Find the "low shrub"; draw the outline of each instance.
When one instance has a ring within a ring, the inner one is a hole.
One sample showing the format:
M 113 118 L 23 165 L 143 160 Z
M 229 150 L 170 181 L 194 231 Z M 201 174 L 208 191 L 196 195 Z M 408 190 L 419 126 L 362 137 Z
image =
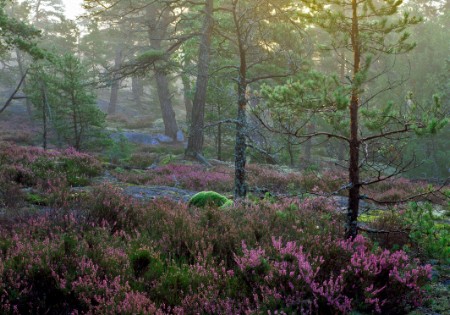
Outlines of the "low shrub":
M 0 172 L 2 176 L 23 186 L 35 186 L 40 182 L 45 182 L 51 179 L 62 177 L 66 178 L 68 184 L 74 186 L 85 185 L 91 177 L 99 175 L 102 170 L 101 163 L 93 157 L 87 154 L 79 152 L 72 148 L 60 151 L 46 151 L 42 149 L 34 147 L 23 147 L 6 143 L 0 143 L 0 159 L 1 165 Z
M 62 212 L 58 211 L 0 225 L 0 313 L 31 313 L 116 314 L 240 314 L 283 313 L 310 314 L 349 313 L 354 310 L 369 313 L 400 314 L 422 303 L 424 296 L 422 287 L 429 279 L 431 269 L 408 257 L 405 252 L 385 250 L 374 245 L 361 235 L 353 240 L 343 240 L 343 219 L 326 198 L 287 198 L 275 203 L 265 200 L 255 203 L 237 203 L 234 208 L 219 209 L 214 207 L 202 209 L 163 199 L 137 203 L 123 195 L 119 188 L 108 185 L 101 185 L 85 195 L 84 202 L 75 203 Z
M 169 165 L 160 166 L 153 169 L 137 173 L 133 172 L 115 173 L 114 174 L 119 180 L 134 184 L 145 185 L 168 186 L 173 186 L 193 190 L 200 190 L 229 191 L 233 188 L 233 178 L 229 170 L 217 168 L 210 169 L 206 169 L 202 166 L 198 165 L 187 165 L 167 164 Z
M 100 225 L 107 223 L 107 224 L 112 230 L 112 232 L 123 230 L 130 232 L 135 230 L 141 224 L 140 221 L 142 218 L 143 208 L 144 207 L 131 197 L 124 194 L 121 188 L 107 184 L 103 184 L 94 188 L 93 191 L 83 198 L 82 203 L 83 204 L 82 208 L 90 222 L 94 222 Z
M 404 213 L 402 217 L 410 232 L 409 236 L 413 244 L 417 246 L 419 256 L 432 258 L 441 260 L 446 264 L 450 263 L 450 227 L 447 223 L 442 224 L 438 221 L 433 211 L 433 206 L 429 203 L 418 203 L 414 202 L 409 204 L 408 208 Z

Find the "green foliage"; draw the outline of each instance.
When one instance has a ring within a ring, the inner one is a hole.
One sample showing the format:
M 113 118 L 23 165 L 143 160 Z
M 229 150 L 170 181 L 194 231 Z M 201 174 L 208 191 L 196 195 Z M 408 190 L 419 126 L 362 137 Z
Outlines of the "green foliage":
M 7 54 L 5 53 L 15 47 L 27 52 L 36 59 L 42 59 L 45 55 L 44 51 L 37 47 L 37 43 L 36 40 L 41 36 L 41 32 L 32 26 L 9 16 L 5 11 L 5 7 L 8 1 L 2 0 L 0 2 L 0 55 Z
M 153 272 L 155 271 L 154 268 L 150 268 L 153 259 L 150 251 L 146 249 L 139 249 L 135 251 L 133 251 L 130 255 L 130 261 L 136 278 L 143 276 L 146 272 L 150 270 Z
M 152 49 L 140 54 L 136 58 L 137 62 L 144 63 L 154 63 L 154 62 L 159 60 L 164 59 L 165 53 L 165 51 L 163 50 L 158 50 Z
M 212 191 L 204 191 L 198 193 L 191 197 L 189 201 L 189 205 L 192 205 L 198 207 L 203 208 L 207 206 L 224 207 L 228 207 L 233 205 L 233 201 L 222 195 L 216 192 Z
M 45 195 L 34 193 L 28 193 L 27 195 L 26 193 L 25 200 L 28 202 L 32 204 L 43 206 L 45 206 L 49 204 L 48 199 Z
M 55 129 L 57 133 L 59 142 L 63 141 L 78 150 L 95 147 L 107 143 L 103 140 L 107 137 L 104 132 L 105 114 L 102 113 L 97 106 L 95 97 L 90 87 L 90 83 L 87 78 L 87 70 L 75 56 L 67 54 L 59 58 L 54 57 L 52 61 L 34 65 L 32 73 L 28 92 L 33 103 L 36 107 L 41 118 L 46 120 L 48 125 Z
M 74 186 L 83 186 L 89 183 L 91 177 L 98 176 L 101 172 L 101 168 L 97 163 L 91 164 L 92 161 L 88 159 L 79 159 L 69 156 L 62 156 L 57 159 L 50 159 L 46 157 L 41 157 L 32 163 L 31 168 L 33 175 L 42 180 L 45 180 L 51 177 L 59 176 L 63 173 L 66 178 L 68 184 Z
M 406 211 L 405 216 L 406 221 L 411 227 L 410 237 L 413 242 L 417 244 L 425 256 L 443 260 L 446 264 L 450 262 L 450 227 L 446 224 L 439 224 L 437 220 L 436 216 L 433 212 L 433 206 L 429 203 L 421 204 L 415 203 L 411 203 Z
M 130 142 L 128 140 L 124 135 L 120 134 L 118 139 L 114 139 L 110 141 L 110 144 L 107 149 L 106 154 L 111 163 L 115 163 L 122 162 L 129 160 L 134 150 L 134 145 Z
M 174 263 L 167 265 L 166 270 L 159 280 L 158 286 L 153 289 L 156 296 L 156 300 L 158 300 L 169 305 L 176 305 L 180 303 L 182 299 L 180 293 L 183 292 L 189 292 L 191 289 L 199 286 L 200 278 L 194 273 L 190 270 L 189 266 L 185 264 L 180 266 Z

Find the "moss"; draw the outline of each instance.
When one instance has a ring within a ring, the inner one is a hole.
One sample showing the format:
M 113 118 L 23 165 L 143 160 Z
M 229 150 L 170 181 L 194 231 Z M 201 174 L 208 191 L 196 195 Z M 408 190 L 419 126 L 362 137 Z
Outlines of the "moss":
M 173 162 L 176 158 L 176 156 L 171 154 L 169 154 L 167 155 L 162 157 L 160 162 L 159 164 L 160 166 L 164 166 L 169 164 Z
M 372 210 L 367 213 L 363 214 L 362 214 L 358 217 L 358 221 L 366 223 L 368 223 L 376 221 L 385 211 L 381 210 Z
M 25 198 L 26 201 L 32 204 L 39 205 L 43 206 L 48 205 L 48 197 L 33 193 L 28 193 Z
M 214 206 L 224 208 L 224 207 L 228 207 L 233 205 L 233 201 L 222 195 L 216 192 L 212 191 L 204 191 L 196 194 L 190 199 L 189 204 L 198 207 L 203 208 L 206 206 Z

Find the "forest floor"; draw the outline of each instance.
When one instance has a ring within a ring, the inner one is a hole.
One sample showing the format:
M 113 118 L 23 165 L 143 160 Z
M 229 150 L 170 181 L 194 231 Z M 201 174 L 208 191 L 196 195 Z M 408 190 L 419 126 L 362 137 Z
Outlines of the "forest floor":
M 146 313 L 176 313 L 170 309 L 191 310 L 206 302 L 215 306 L 210 309 L 197 308 L 198 313 L 224 313 L 231 307 L 236 314 L 245 310 L 256 313 L 266 310 L 279 310 L 294 313 L 300 309 L 290 302 L 305 294 L 305 301 L 316 304 L 318 312 L 348 313 L 350 309 L 340 302 L 347 297 L 352 298 L 351 314 L 369 314 L 380 309 L 382 314 L 450 315 L 450 217 L 449 186 L 433 193 L 429 183 L 396 178 L 369 188 L 364 193 L 379 200 L 394 201 L 430 190 L 430 193 L 406 203 L 383 205 L 361 201 L 360 229 L 364 239 L 364 259 L 380 259 L 376 268 L 382 268 L 385 258 L 393 259 L 400 248 L 409 255 L 407 263 L 385 267 L 384 271 L 371 273 L 370 265 L 358 278 L 349 269 L 342 281 L 350 281 L 334 287 L 336 300 L 327 300 L 302 281 L 296 284 L 300 291 L 289 292 L 285 287 L 280 263 L 298 272 L 291 259 L 276 261 L 283 258 L 273 253 L 271 242 L 276 238 L 303 243 L 309 255 L 292 254 L 298 259 L 313 262 L 324 258 L 323 273 L 317 273 L 317 282 L 330 283 L 350 259 L 351 253 L 345 253 L 341 240 L 347 203 L 346 196 L 333 194 L 345 184 L 346 173 L 325 162 L 320 165 L 320 171 L 302 171 L 274 165 L 248 164 L 247 169 L 249 192 L 248 200 L 229 209 L 196 209 L 188 205 L 190 198 L 199 191 L 212 190 L 232 199 L 234 169 L 232 163 L 212 160 L 212 166 L 207 167 L 183 158 L 183 145 L 164 143 L 158 133 L 142 138 L 142 131 L 125 131 L 131 138 L 145 139 L 125 156 L 111 154 L 91 156 L 68 149 L 44 151 L 34 146 L 39 142 L 39 128 L 18 118 L 25 113 L 23 109 L 16 113 L 6 113 L 0 127 L 1 144 L 0 185 L 0 289 L 0 314 L 16 308 L 21 312 L 38 312 L 44 308 L 56 312 L 67 312 L 71 307 L 87 312 L 121 312 L 131 300 L 141 308 L 127 311 Z M 375 284 L 385 304 L 359 297 L 359 292 L 372 292 Z M 408 275 L 422 272 L 427 264 L 431 265 L 431 281 Z M 398 267 L 401 272 L 397 280 L 386 281 L 380 274 L 394 272 Z M 96 284 L 95 289 L 75 280 L 79 275 Z M 59 305 L 51 296 L 62 296 L 70 305 Z M 108 309 L 103 309 L 94 299 L 103 295 Z M 418 308 L 411 307 L 419 296 L 425 302 Z M 280 290 L 271 300 L 264 300 L 264 295 Z M 277 276 L 269 281 L 262 276 L 277 272 Z M 250 254 L 261 254 L 259 261 L 252 261 Z M 350 287 L 360 280 L 356 293 Z M 114 277 L 119 275 L 124 280 L 119 284 Z M 13 279 L 21 279 L 16 289 Z M 92 266 L 86 269 L 86 256 Z M 43 289 L 41 282 L 53 289 Z M 242 244 L 251 245 L 249 252 Z M 240 264 L 249 264 L 240 270 Z M 253 301 L 246 300 L 252 294 Z

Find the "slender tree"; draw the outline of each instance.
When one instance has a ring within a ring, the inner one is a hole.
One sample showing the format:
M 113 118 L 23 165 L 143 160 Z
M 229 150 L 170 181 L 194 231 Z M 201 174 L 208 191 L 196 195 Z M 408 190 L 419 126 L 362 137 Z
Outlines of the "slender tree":
M 39 110 L 42 115 L 42 119 L 44 123 L 44 135 L 47 133 L 47 126 L 51 124 L 60 139 L 64 140 L 65 143 L 79 150 L 87 148 L 91 144 L 103 136 L 104 122 L 105 116 L 97 107 L 94 95 L 91 90 L 90 83 L 87 78 L 87 73 L 86 69 L 77 58 L 70 54 L 66 54 L 61 57 L 53 57 L 51 62 L 45 62 L 41 64 L 36 64 L 33 69 L 31 83 L 27 92 L 30 96 L 33 103 Z M 47 141 L 45 136 L 44 144 Z
M 352 238 L 356 236 L 360 201 L 363 197 L 361 191 L 362 187 L 388 179 L 404 171 L 414 161 L 404 161 L 400 155 L 391 155 L 385 163 L 389 166 L 380 167 L 377 158 L 382 151 L 376 149 L 377 143 L 416 132 L 423 131 L 434 133 L 445 125 L 446 120 L 440 118 L 439 102 L 433 103 L 427 111 L 419 115 L 414 108 L 408 108 L 408 113 L 402 113 L 390 103 L 385 106 L 373 106 L 371 102 L 376 96 L 393 86 L 388 86 L 369 95 L 368 85 L 380 74 L 370 72 L 372 64 L 382 54 L 399 54 L 407 52 L 414 48 L 414 44 L 408 42 L 409 35 L 405 30 L 410 26 L 418 23 L 421 20 L 406 13 L 400 14 L 401 1 L 344 0 L 333 1 L 314 2 L 314 6 L 310 6 L 310 13 L 316 24 L 331 35 L 333 48 L 347 48 L 352 53 L 350 85 L 341 88 L 337 84 L 320 98 L 311 103 L 315 113 L 328 116 L 328 121 L 338 127 L 333 132 L 320 130 L 310 133 L 299 127 L 293 134 L 297 137 L 307 139 L 318 136 L 338 139 L 346 143 L 349 155 L 348 170 L 349 183 L 343 188 L 348 189 L 348 204 L 346 236 Z M 288 86 L 265 90 L 270 102 L 274 107 L 296 105 L 305 108 L 304 103 L 297 95 L 288 90 Z M 368 178 L 362 179 L 360 172 L 365 169 L 369 170 Z M 387 168 L 395 168 L 394 172 L 386 172 Z M 345 116 L 336 113 L 347 111 Z M 299 112 L 303 109 L 294 106 Z M 333 5 L 328 8 L 324 5 Z
M 235 187 L 234 193 L 235 199 L 245 198 L 247 193 L 246 180 L 246 160 L 247 138 L 249 134 L 247 119 L 248 90 L 249 86 L 261 81 L 287 77 L 297 70 L 298 63 L 295 57 L 299 50 L 299 44 L 301 38 L 286 45 L 280 45 L 286 37 L 291 38 L 289 34 L 301 34 L 296 27 L 290 28 L 290 25 L 295 24 L 291 18 L 291 14 L 297 9 L 290 1 L 276 1 L 266 0 L 262 1 L 246 0 L 231 0 L 223 2 L 220 9 L 225 14 L 220 20 L 220 26 L 215 29 L 219 36 L 228 41 L 232 56 L 237 65 L 231 64 L 224 65 L 224 69 L 234 69 L 236 73 L 235 84 L 236 84 L 237 114 L 235 121 L 236 128 L 235 147 Z M 284 32 L 284 39 L 279 32 Z

